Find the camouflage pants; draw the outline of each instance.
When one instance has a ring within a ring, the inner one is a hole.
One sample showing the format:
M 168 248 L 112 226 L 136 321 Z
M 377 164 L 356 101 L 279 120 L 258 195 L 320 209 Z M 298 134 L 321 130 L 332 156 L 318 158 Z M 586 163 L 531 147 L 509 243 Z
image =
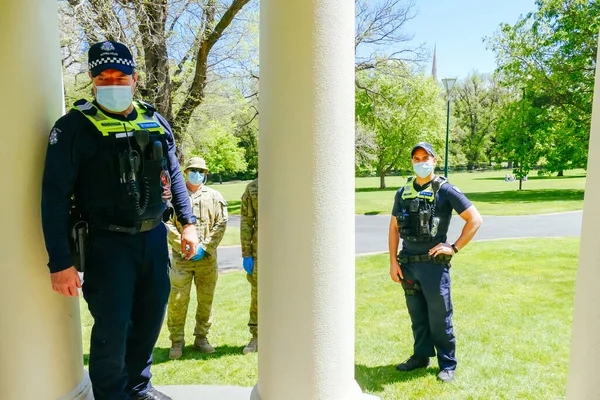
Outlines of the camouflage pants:
M 211 323 L 211 312 L 215 289 L 218 277 L 217 259 L 205 253 L 203 259 L 196 261 L 185 260 L 178 254 L 173 251 L 173 261 L 170 273 L 171 289 L 168 304 L 168 310 L 167 323 L 170 334 L 171 342 L 179 342 L 184 340 L 184 331 L 190 295 L 192 279 L 196 285 L 197 297 L 196 323 L 194 336 L 207 336 Z
M 251 299 L 249 313 L 249 320 L 248 324 L 250 332 L 253 336 L 258 336 L 258 306 L 257 301 L 258 293 L 257 289 L 258 273 L 258 262 L 256 257 L 254 257 L 254 266 L 252 274 L 247 274 L 247 279 L 251 286 Z

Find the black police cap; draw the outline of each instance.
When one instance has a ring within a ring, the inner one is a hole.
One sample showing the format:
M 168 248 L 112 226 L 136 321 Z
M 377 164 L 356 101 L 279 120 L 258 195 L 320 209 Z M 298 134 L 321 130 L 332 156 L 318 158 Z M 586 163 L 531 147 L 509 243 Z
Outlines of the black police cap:
M 413 148 L 411 154 L 411 156 L 413 156 L 417 149 L 421 148 L 421 149 L 425 150 L 428 154 L 434 156 L 432 157 L 436 157 L 436 154 L 431 144 L 426 142 L 418 142 Z
M 111 41 L 104 41 L 92 45 L 88 52 L 88 64 L 92 77 L 95 77 L 103 71 L 109 69 L 116 69 L 128 75 L 132 75 L 135 67 L 135 62 L 129 49 L 122 43 Z

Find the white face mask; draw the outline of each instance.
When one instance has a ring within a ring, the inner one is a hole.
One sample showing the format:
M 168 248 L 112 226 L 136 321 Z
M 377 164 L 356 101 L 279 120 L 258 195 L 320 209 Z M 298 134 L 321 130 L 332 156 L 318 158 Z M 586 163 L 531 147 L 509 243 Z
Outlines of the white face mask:
M 96 86 L 96 99 L 99 104 L 109 111 L 116 112 L 116 113 L 125 111 L 132 103 L 133 97 L 132 86 L 125 86 L 116 85 L 112 86 Z

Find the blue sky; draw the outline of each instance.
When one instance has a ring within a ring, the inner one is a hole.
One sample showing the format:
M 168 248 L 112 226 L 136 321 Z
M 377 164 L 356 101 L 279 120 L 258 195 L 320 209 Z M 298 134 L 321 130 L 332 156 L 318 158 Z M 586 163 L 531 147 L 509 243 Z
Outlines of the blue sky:
M 406 24 L 406 33 L 414 34 L 414 43 L 426 43 L 432 54 L 434 45 L 437 44 L 437 62 L 438 80 L 450 76 L 463 78 L 470 72 L 474 70 L 484 73 L 494 71 L 496 65 L 493 52 L 486 50 L 482 38 L 494 34 L 502 21 L 513 25 L 521 14 L 525 14 L 536 9 L 535 0 L 416 0 L 417 8 L 419 12 L 416 18 Z M 431 62 L 428 63 L 427 72 L 431 72 Z

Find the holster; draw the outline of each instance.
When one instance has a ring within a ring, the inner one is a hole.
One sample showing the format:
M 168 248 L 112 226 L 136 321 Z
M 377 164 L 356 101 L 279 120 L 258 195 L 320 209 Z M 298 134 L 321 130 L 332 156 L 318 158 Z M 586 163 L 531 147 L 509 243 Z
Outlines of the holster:
M 75 222 L 71 229 L 71 251 L 73 256 L 75 269 L 80 272 L 85 272 L 85 261 L 86 253 L 89 248 L 89 233 L 87 221 L 80 220 L 80 221 Z

